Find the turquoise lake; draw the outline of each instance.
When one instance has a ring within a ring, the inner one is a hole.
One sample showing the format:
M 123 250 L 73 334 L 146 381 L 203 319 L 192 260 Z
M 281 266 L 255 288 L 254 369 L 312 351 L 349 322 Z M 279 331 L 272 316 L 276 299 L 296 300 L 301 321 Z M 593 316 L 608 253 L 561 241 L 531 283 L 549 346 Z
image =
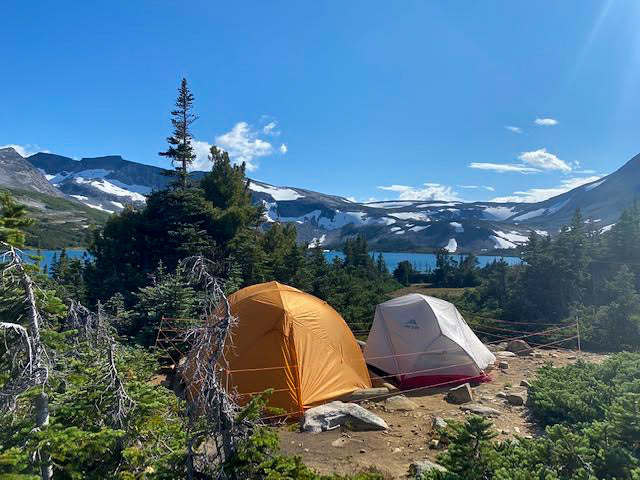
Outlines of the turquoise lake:
M 389 270 L 393 271 L 400 262 L 406 260 L 410 262 L 416 270 L 423 271 L 434 268 L 436 264 L 436 255 L 428 253 L 385 252 L 381 253 Z M 483 266 L 496 260 L 503 259 L 510 265 L 521 263 L 521 259 L 517 257 L 483 256 L 477 256 L 479 265 Z M 39 255 L 43 256 L 42 267 L 49 267 L 55 255 L 59 255 L 60 250 L 41 250 Z M 85 257 L 89 258 L 89 254 L 84 250 L 67 250 L 67 255 L 71 258 L 81 258 Z M 336 257 L 343 258 L 342 252 L 332 251 L 328 251 L 324 253 L 328 261 L 332 261 Z M 36 254 L 36 251 L 24 251 L 28 254 Z M 377 258 L 378 252 L 372 252 Z M 454 255 L 457 259 L 460 255 Z

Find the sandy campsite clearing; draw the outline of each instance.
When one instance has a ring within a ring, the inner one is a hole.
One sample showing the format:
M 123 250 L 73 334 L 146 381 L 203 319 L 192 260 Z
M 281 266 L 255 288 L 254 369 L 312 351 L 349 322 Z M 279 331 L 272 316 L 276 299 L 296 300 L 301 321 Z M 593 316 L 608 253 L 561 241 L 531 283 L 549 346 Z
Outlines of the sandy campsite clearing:
M 413 462 L 428 459 L 434 460 L 441 450 L 432 447 L 432 442 L 435 438 L 432 427 L 435 417 L 446 419 L 462 420 L 468 414 L 460 409 L 465 405 L 456 405 L 445 402 L 444 395 L 449 388 L 438 388 L 405 392 L 406 397 L 416 404 L 415 410 L 391 410 L 383 398 L 372 401 L 360 402 L 362 406 L 384 419 L 389 426 L 388 431 L 374 431 L 356 432 L 340 429 L 315 434 L 298 432 L 297 424 L 282 425 L 279 429 L 281 447 L 286 454 L 301 456 L 305 463 L 321 473 L 355 473 L 375 468 L 389 478 L 407 478 L 409 466 Z M 538 427 L 529 420 L 527 406 L 513 406 L 504 397 L 505 393 L 526 393 L 526 386 L 521 386 L 521 382 L 532 379 L 537 368 L 548 362 L 556 366 L 566 365 L 580 359 L 590 362 L 599 362 L 606 356 L 556 349 L 536 350 L 532 356 L 498 357 L 495 366 L 490 372 L 491 382 L 472 387 L 473 403 L 499 410 L 499 416 L 492 418 L 500 439 L 519 436 L 535 435 L 539 433 Z M 503 361 L 508 363 L 508 368 L 498 368 L 497 364 Z

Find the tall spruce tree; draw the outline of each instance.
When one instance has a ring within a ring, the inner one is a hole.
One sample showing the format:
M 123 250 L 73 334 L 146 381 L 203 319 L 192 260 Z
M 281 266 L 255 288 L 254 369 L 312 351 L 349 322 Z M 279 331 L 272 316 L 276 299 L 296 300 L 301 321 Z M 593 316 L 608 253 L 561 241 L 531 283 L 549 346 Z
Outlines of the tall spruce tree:
M 187 187 L 188 173 L 187 169 L 193 162 L 195 155 L 193 148 L 190 127 L 193 122 L 197 120 L 197 116 L 192 112 L 194 97 L 187 85 L 187 80 L 183 78 L 178 92 L 178 96 L 176 100 L 176 109 L 171 112 L 172 119 L 171 120 L 174 130 L 172 135 L 167 138 L 169 145 L 167 150 L 158 154 L 170 159 L 175 169 L 171 174 L 178 176 L 178 183 L 183 189 Z
M 0 191 L 0 241 L 20 248 L 24 246 L 25 240 L 25 233 L 22 229 L 33 224 L 35 221 L 27 216 L 27 210 L 25 206 L 16 203 L 11 195 L 5 191 Z

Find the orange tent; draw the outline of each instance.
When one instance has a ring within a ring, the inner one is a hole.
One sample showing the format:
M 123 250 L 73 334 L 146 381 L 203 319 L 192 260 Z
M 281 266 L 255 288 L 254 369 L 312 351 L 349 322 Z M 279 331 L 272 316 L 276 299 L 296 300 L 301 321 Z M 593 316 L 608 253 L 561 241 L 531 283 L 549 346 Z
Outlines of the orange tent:
M 232 344 L 226 348 L 225 356 L 228 370 L 228 389 L 234 388 L 244 404 L 250 398 L 250 394 L 259 393 L 269 388 L 274 389 L 268 405 L 293 413 L 350 393 L 357 389 L 371 387 L 369 374 L 361 351 L 351 331 L 341 316 L 325 302 L 300 290 L 275 282 L 269 282 L 244 288 L 229 297 L 232 313 L 239 320 L 232 332 Z

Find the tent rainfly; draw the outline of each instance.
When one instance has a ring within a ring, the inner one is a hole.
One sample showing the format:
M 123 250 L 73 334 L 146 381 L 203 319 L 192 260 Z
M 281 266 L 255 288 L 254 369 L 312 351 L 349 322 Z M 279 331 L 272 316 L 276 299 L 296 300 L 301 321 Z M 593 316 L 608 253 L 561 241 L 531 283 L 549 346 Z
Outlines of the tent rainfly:
M 367 364 L 395 377 L 402 389 L 466 381 L 489 381 L 483 370 L 495 362 L 495 357 L 472 331 L 456 308 L 452 303 L 432 297 L 418 294 L 409 294 L 380 304 L 376 308 L 374 321 L 368 337 L 364 353 Z
M 229 297 L 231 312 L 239 321 L 232 331 L 232 341 L 225 353 L 229 384 L 227 388 L 235 390 L 246 403 L 250 398 L 250 394 L 259 393 L 267 389 L 273 389 L 268 406 L 281 408 L 290 413 L 302 411 L 307 408 L 349 394 L 358 389 L 372 387 L 363 355 L 351 331 L 341 316 L 325 302 L 300 290 L 275 282 L 270 282 L 243 288 Z

